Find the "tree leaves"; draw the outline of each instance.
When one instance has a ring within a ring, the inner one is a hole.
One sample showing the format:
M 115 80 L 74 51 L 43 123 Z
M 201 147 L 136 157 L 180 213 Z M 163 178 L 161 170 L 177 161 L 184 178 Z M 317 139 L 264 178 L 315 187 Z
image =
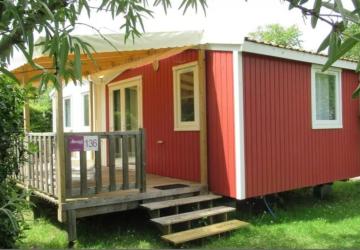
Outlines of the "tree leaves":
M 322 5 L 322 0 L 315 0 L 314 2 L 314 6 L 312 11 L 311 22 L 312 27 L 315 28 L 320 14 L 320 10 Z
M 289 4 L 289 8 L 299 8 L 305 16 L 311 15 L 311 24 L 313 28 L 315 28 L 319 19 L 333 27 L 331 31 L 325 38 L 318 48 L 318 52 L 328 50 L 328 59 L 322 69 L 326 70 L 338 60 L 348 55 L 355 48 L 360 49 L 360 30 L 357 29 L 360 27 L 360 0 L 352 0 L 353 9 L 350 8 L 348 4 L 344 5 L 344 0 L 334 0 L 330 1 L 326 0 L 315 0 L 314 3 L 313 8 L 308 8 L 306 5 L 306 1 L 304 2 L 296 0 L 286 0 Z M 360 54 L 350 54 L 352 58 L 358 61 L 356 71 L 360 72 L 360 65 L 359 58 Z M 353 97 L 358 97 L 360 94 L 360 86 L 353 92 Z M 322 11 L 322 6 L 325 9 Z M 350 27 L 352 29 L 348 32 Z
M 257 28 L 257 31 L 249 33 L 248 36 L 253 39 L 265 42 L 274 43 L 274 44 L 286 47 L 294 47 L 301 48 L 302 46 L 301 36 L 302 34 L 298 27 L 294 25 L 288 27 L 284 27 L 279 24 L 270 24 L 265 26 L 261 26 Z

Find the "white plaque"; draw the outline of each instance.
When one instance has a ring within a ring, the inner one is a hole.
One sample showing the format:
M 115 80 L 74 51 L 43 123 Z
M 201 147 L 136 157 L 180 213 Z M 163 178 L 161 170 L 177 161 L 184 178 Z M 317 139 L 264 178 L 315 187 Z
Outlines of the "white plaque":
M 99 141 L 98 136 L 84 136 L 84 151 L 98 151 L 98 149 Z

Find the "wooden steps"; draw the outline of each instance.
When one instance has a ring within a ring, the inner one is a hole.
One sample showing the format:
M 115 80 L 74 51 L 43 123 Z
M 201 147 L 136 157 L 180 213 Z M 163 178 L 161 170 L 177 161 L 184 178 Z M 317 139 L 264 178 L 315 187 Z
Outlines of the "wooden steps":
M 232 207 L 222 206 L 218 206 L 220 207 L 215 207 L 206 209 L 198 210 L 190 212 L 184 213 L 168 216 L 151 219 L 154 222 L 161 225 L 162 226 L 166 226 L 194 220 L 212 216 L 225 214 L 236 210 L 236 209 Z
M 156 224 L 163 233 L 162 239 L 174 244 L 180 244 L 185 242 L 202 238 L 234 230 L 248 225 L 248 223 L 237 220 L 232 220 L 228 221 L 228 213 L 235 211 L 235 208 L 227 206 L 214 206 L 213 201 L 223 197 L 212 194 L 208 194 L 206 195 L 196 195 L 189 197 L 142 204 L 141 206 L 147 210 L 151 217 L 151 221 Z M 196 227 L 204 223 L 207 223 L 211 225 Z M 177 232 L 179 229 L 184 231 Z M 195 226 L 196 228 L 191 228 Z
M 186 205 L 191 204 L 208 201 L 212 201 L 213 200 L 222 198 L 221 196 L 212 194 L 207 194 L 209 195 L 202 195 L 189 197 L 171 200 L 156 202 L 142 204 L 141 207 L 145 208 L 152 211 L 154 210 L 172 207 Z
M 190 241 L 200 239 L 202 238 L 220 234 L 244 227 L 248 226 L 250 224 L 245 222 L 237 220 L 229 220 L 231 221 L 227 221 L 206 226 L 175 233 L 162 236 L 162 240 L 163 239 L 175 245 L 176 245 Z

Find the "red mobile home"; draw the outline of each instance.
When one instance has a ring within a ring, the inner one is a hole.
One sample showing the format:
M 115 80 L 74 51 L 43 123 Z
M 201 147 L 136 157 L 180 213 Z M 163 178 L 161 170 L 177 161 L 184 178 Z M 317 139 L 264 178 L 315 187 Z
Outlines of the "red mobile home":
M 321 66 L 326 60 L 325 56 L 298 50 L 282 48 L 254 41 L 246 40 L 242 45 L 206 45 L 206 69 L 207 159 L 209 191 L 238 199 L 242 199 L 331 182 L 360 175 L 360 155 L 359 102 L 350 98 L 351 94 L 358 84 L 358 74 L 354 72 L 355 62 L 339 61 L 328 72 L 321 72 Z M 196 49 L 189 49 L 158 61 L 157 68 L 150 64 L 124 71 L 107 84 L 104 94 L 106 101 L 106 128 L 111 131 L 112 115 L 110 99 L 114 93 L 114 86 L 120 86 L 129 79 L 138 79 L 141 89 L 141 124 L 145 129 L 147 136 L 147 172 L 154 174 L 197 182 L 200 182 L 200 150 L 198 118 L 197 67 L 198 54 Z M 182 108 L 189 109 L 191 118 L 178 127 Z M 179 89 L 187 86 L 185 77 L 189 79 L 190 91 Z M 177 86 L 179 79 L 184 86 Z M 190 101 L 185 97 L 187 92 L 190 96 Z
M 90 81 L 88 98 L 83 98 L 80 107 L 87 107 L 90 132 L 76 132 L 63 133 L 63 117 L 78 116 L 79 120 L 84 119 L 85 112 L 71 111 L 71 97 L 65 104 L 60 87 L 56 92 L 56 133 L 28 133 L 27 139 L 38 146 L 39 152 L 31 156 L 32 160 L 20 170 L 23 186 L 34 188 L 37 194 L 58 206 L 58 220 L 69 224 L 69 241 L 76 239 L 76 219 L 94 215 L 137 208 L 158 200 L 173 199 L 179 196 L 199 195 L 196 199 L 217 199 L 218 195 L 201 195 L 208 191 L 240 200 L 305 187 L 309 187 L 353 177 L 360 176 L 360 146 L 359 101 L 350 97 L 359 82 L 355 61 L 340 60 L 324 73 L 320 68 L 327 60 L 326 56 L 309 52 L 279 47 L 254 41 L 217 43 L 207 41 L 203 32 L 189 31 L 145 34 L 133 44 L 123 44 L 124 36 L 117 34 L 108 35 L 107 39 L 117 46 L 117 51 L 97 36 L 81 36 L 96 48 L 94 55 L 100 66 L 96 69 L 84 54 L 83 61 L 83 73 Z M 13 71 L 20 79 L 29 79 L 35 74 L 30 65 L 26 64 Z M 36 62 L 46 67 L 53 64 L 48 55 L 37 55 Z M 235 208 L 216 207 L 214 211 L 223 214 Z M 24 112 L 25 127 L 29 128 L 29 112 Z M 200 210 L 196 216 L 203 217 L 204 210 Z

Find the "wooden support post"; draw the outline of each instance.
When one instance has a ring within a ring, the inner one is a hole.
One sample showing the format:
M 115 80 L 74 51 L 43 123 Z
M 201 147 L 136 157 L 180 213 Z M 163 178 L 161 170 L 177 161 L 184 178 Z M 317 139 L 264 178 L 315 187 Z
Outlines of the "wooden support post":
M 56 101 L 55 109 L 56 117 L 56 172 L 57 192 L 57 196 L 59 204 L 58 209 L 58 220 L 62 222 L 64 221 L 64 217 L 62 209 L 62 204 L 65 203 L 65 165 L 64 142 L 64 135 L 63 112 L 63 93 L 62 82 L 61 77 L 57 76 L 58 81 L 60 86 L 57 89 L 55 97 Z
M 208 184 L 207 160 L 207 122 L 206 115 L 207 117 L 206 111 L 207 113 L 206 104 L 206 65 L 205 50 L 201 48 L 198 53 L 199 71 L 199 109 L 200 121 L 200 181 L 202 185 L 207 186 Z
M 68 210 L 67 213 L 67 227 L 68 237 L 69 247 L 72 247 L 74 243 L 74 242 L 77 238 L 76 221 L 76 211 L 74 210 Z

